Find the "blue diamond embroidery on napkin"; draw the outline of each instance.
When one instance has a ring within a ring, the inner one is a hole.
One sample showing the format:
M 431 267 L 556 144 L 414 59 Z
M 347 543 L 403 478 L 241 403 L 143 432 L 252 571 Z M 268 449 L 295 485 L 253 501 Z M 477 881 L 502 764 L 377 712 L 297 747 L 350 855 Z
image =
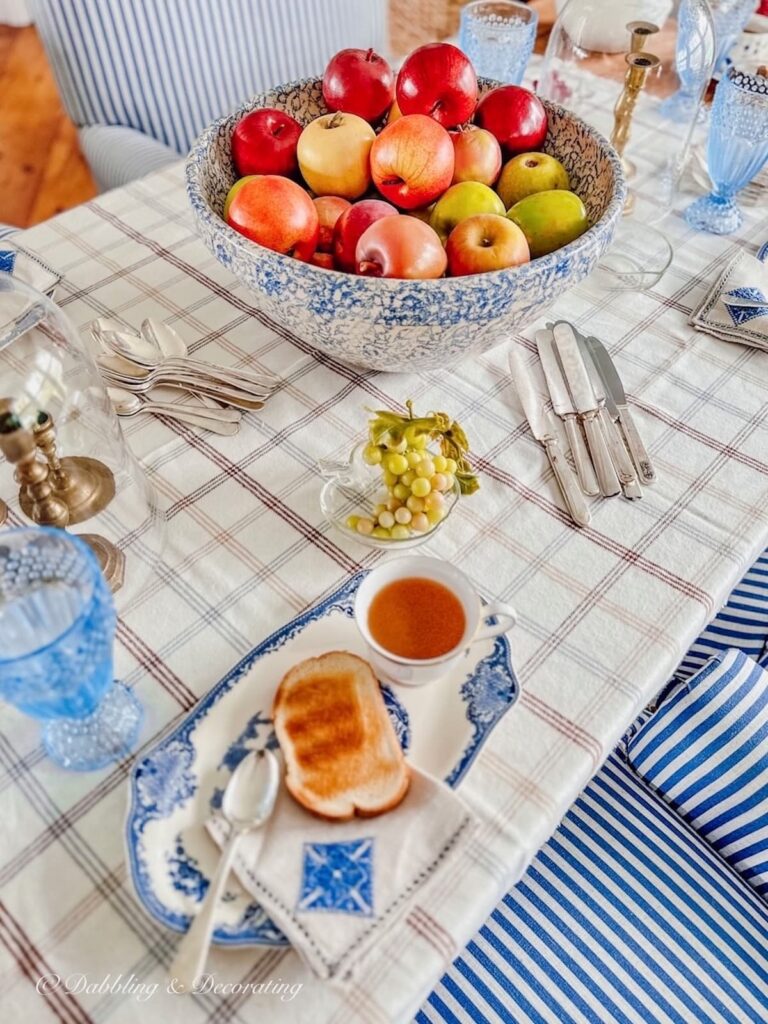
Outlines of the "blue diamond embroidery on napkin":
M 754 318 L 768 315 L 768 299 L 758 288 L 737 288 L 724 294 L 723 301 L 733 322 L 737 326 L 747 322 Z M 765 302 L 765 306 L 755 309 L 748 309 L 731 306 L 727 301 L 728 296 L 752 300 L 758 302 Z
M 16 255 L 16 251 L 0 250 L 0 272 L 5 272 L 12 274 L 14 270 Z
M 332 911 L 363 916 L 373 916 L 373 841 L 370 837 L 346 842 L 326 843 L 304 843 L 302 884 L 298 907 L 298 911 Z

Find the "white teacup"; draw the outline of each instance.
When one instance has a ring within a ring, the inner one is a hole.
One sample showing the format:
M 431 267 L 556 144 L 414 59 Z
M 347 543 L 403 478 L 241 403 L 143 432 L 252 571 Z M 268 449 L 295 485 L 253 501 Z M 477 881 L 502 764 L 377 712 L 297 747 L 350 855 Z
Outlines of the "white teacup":
M 380 679 L 409 686 L 419 686 L 440 679 L 449 673 L 464 655 L 470 644 L 498 636 L 513 627 L 516 621 L 516 612 L 508 605 L 501 602 L 491 602 L 484 605 L 465 575 L 451 564 L 436 558 L 421 556 L 404 556 L 384 562 L 370 572 L 357 591 L 354 608 L 355 621 L 368 646 L 371 665 Z M 424 578 L 443 584 L 455 595 L 462 605 L 466 622 L 463 636 L 456 646 L 444 654 L 430 659 L 413 659 L 396 655 L 380 645 L 371 635 L 368 625 L 369 608 L 376 594 L 384 587 L 393 582 L 405 578 Z M 484 621 L 492 615 L 500 620 L 492 625 Z

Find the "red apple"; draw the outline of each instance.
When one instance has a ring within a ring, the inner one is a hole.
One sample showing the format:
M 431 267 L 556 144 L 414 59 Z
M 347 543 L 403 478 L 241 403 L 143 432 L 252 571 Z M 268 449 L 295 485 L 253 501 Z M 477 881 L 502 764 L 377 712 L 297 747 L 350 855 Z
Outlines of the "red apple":
M 547 134 L 547 113 L 542 103 L 530 90 L 514 85 L 506 85 L 495 88 L 483 96 L 477 106 L 476 123 L 492 133 L 509 154 L 539 150 Z
M 351 205 L 348 200 L 335 196 L 320 196 L 313 200 L 318 213 L 319 223 L 319 234 L 317 249 L 322 252 L 331 253 L 333 249 L 334 228 L 339 218 Z
M 322 83 L 323 98 L 330 111 L 342 111 L 356 115 L 370 122 L 378 120 L 389 108 L 394 99 L 394 75 L 388 62 L 371 48 L 367 50 L 352 48 L 341 50 L 332 57 L 325 70 Z
M 282 111 L 271 108 L 261 108 L 246 115 L 236 124 L 231 141 L 231 150 L 236 169 L 240 176 L 255 174 L 294 175 L 298 169 L 296 150 L 302 127 L 294 118 Z
M 452 231 L 446 244 L 446 252 L 450 276 L 462 276 L 509 268 L 529 262 L 531 256 L 525 234 L 507 217 L 494 214 L 478 214 L 461 221 Z M 518 230 L 509 231 L 509 225 Z
M 434 42 L 417 48 L 404 61 L 397 78 L 396 89 L 396 99 L 402 114 L 428 114 L 446 128 L 461 124 L 471 117 L 476 106 L 478 90 L 476 74 L 468 57 L 458 48 L 452 44 Z
M 411 216 L 401 215 L 381 219 L 370 226 L 359 239 L 356 249 L 357 273 L 366 276 L 407 279 L 430 279 L 442 277 L 447 263 L 446 253 L 435 231 L 425 223 Z
M 305 262 L 310 260 L 316 248 L 319 230 L 319 220 L 316 208 L 306 191 L 300 185 L 286 177 L 274 175 L 262 175 L 247 182 L 238 190 L 229 207 L 228 222 L 230 226 L 253 241 L 277 252 L 292 256 Z
M 361 200 L 342 213 L 335 225 L 333 251 L 338 269 L 354 274 L 356 267 L 355 255 L 357 243 L 360 237 L 370 225 L 382 218 L 397 215 L 398 211 L 390 204 L 381 200 Z
M 501 148 L 496 138 L 488 131 L 471 125 L 450 133 L 454 149 L 454 172 L 452 184 L 463 182 L 477 182 L 492 186 L 498 178 L 502 162 Z
M 329 252 L 316 251 L 311 258 L 309 262 L 323 269 L 330 270 L 336 269 L 333 254 Z
M 433 119 L 423 114 L 412 114 L 403 116 L 390 125 L 386 126 L 376 138 L 370 151 L 370 168 L 375 185 L 385 198 L 401 208 L 412 209 L 427 205 L 439 196 L 451 183 L 454 167 L 454 152 L 450 134 Z

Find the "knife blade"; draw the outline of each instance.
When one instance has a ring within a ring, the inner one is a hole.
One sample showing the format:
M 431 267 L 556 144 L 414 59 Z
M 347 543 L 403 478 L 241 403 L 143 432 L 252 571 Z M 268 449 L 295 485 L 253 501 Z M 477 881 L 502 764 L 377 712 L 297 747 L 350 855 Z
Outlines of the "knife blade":
M 625 498 L 635 500 L 642 498 L 642 490 L 639 484 L 634 465 L 625 445 L 623 437 L 617 424 L 618 412 L 613 405 L 615 416 L 608 407 L 608 397 L 589 348 L 586 343 L 586 338 L 574 325 L 570 324 L 576 338 L 578 346 L 588 373 L 599 408 L 599 416 L 608 449 Z
M 620 493 L 621 487 L 604 438 L 598 417 L 598 405 L 585 367 L 579 351 L 575 335 L 569 323 L 561 322 L 555 325 L 553 331 L 555 342 L 555 348 L 560 358 L 565 378 L 576 408 L 584 426 L 588 446 L 602 494 L 610 496 Z
M 590 522 L 591 516 L 574 475 L 561 450 L 558 440 L 555 420 L 547 410 L 544 396 L 538 393 L 520 353 L 511 350 L 509 354 L 509 368 L 519 398 L 533 435 L 543 446 L 571 517 L 577 525 L 585 525 Z
M 610 396 L 615 407 L 619 423 L 624 433 L 632 457 L 642 482 L 649 484 L 657 479 L 655 469 L 631 415 L 623 385 L 615 366 L 605 346 L 596 337 L 588 337 L 584 340 L 589 349 L 598 372 L 605 386 L 606 394 Z M 609 404 L 609 411 L 613 414 Z
M 584 440 L 575 409 L 560 369 L 554 347 L 554 337 L 550 329 L 541 329 L 536 332 L 535 337 L 539 356 L 555 412 L 563 420 L 581 488 L 588 495 L 598 495 L 600 490 Z

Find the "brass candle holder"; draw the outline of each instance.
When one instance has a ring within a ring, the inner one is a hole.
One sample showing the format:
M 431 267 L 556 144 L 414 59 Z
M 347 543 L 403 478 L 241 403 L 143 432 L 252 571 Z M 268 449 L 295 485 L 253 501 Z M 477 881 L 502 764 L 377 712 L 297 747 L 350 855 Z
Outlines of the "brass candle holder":
M 24 427 L 14 411 L 12 399 L 1 399 L 0 404 L 0 449 L 9 463 L 16 465 L 14 476 L 20 487 L 20 503 L 23 511 L 35 524 L 63 528 L 96 514 L 108 505 L 115 493 L 114 477 L 107 467 L 96 460 L 80 457 L 58 458 L 53 423 L 49 415 L 42 412 L 32 429 Z M 100 535 L 86 534 L 80 536 L 93 549 L 111 590 L 116 591 L 124 581 L 125 555 L 113 543 Z
M 50 476 L 56 493 L 67 505 L 69 512 L 69 525 L 80 523 L 98 514 L 108 506 L 115 494 L 114 476 L 107 466 L 97 460 L 83 456 L 67 456 L 60 459 L 58 455 L 55 430 L 52 418 L 46 413 L 41 413 L 33 429 L 37 447 L 43 455 L 50 470 Z M 19 499 L 24 514 L 30 515 L 31 502 L 28 494 L 22 491 Z
M 659 28 L 656 24 L 646 21 L 632 21 L 627 24 L 627 29 L 630 33 L 631 38 L 630 47 L 630 53 L 635 53 L 648 52 L 648 48 L 647 44 L 650 36 L 659 32 Z
M 630 137 L 632 120 L 640 93 L 644 87 L 649 73 L 660 65 L 660 59 L 652 54 L 644 52 L 626 53 L 625 60 L 627 67 L 623 89 L 614 109 L 614 125 L 610 140 L 620 157 L 626 178 L 630 180 L 636 176 L 636 166 L 623 155 Z M 630 212 L 634 204 L 634 196 L 629 194 L 624 209 L 625 216 Z

